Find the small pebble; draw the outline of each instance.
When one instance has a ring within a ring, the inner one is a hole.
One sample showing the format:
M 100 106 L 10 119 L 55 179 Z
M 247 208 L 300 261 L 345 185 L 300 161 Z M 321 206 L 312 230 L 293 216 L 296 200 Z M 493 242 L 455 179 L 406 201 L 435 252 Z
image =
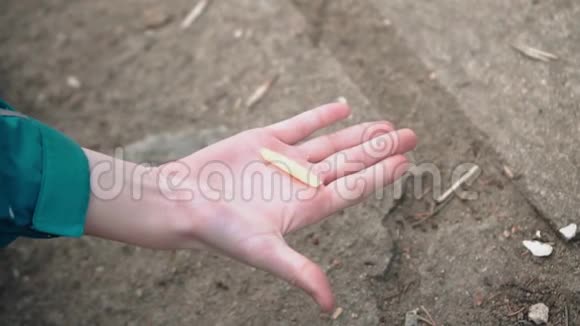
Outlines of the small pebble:
M 578 225 L 574 223 L 560 229 L 559 231 L 566 240 L 571 240 L 576 237 L 578 229 Z
M 348 104 L 348 102 L 346 98 L 342 96 L 341 96 L 337 98 L 336 101 L 343 104 Z
M 77 77 L 73 76 L 68 76 L 66 80 L 67 85 L 71 88 L 75 89 L 79 89 L 81 87 L 81 83 L 80 81 Z
M 473 296 L 473 300 L 474 304 L 476 307 L 480 307 L 483 303 L 485 299 L 485 295 L 483 291 L 480 289 L 478 289 Z
M 522 243 L 532 254 L 533 255 L 537 257 L 545 257 L 550 256 L 553 252 L 553 248 L 551 245 L 537 241 L 533 240 L 535 241 L 524 240 Z
M 537 303 L 539 304 L 532 305 L 529 309 L 528 317 L 530 321 L 534 322 L 536 325 L 540 325 L 548 323 L 549 317 L 549 309 L 546 305 L 542 303 Z
M 162 27 L 168 24 L 171 20 L 171 16 L 166 13 L 165 11 L 160 8 L 150 8 L 144 12 L 143 17 L 143 23 L 145 28 L 150 29 L 157 29 Z

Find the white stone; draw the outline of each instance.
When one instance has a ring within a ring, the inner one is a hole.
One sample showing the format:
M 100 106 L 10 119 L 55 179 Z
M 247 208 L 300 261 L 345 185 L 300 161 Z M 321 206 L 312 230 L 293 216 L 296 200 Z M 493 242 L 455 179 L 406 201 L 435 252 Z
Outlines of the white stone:
M 68 86 L 75 89 L 79 89 L 81 87 L 81 83 L 79 79 L 77 77 L 73 76 L 68 76 L 66 80 Z
M 534 256 L 539 257 L 546 257 L 551 255 L 553 251 L 553 247 L 551 245 L 537 241 L 533 240 L 535 241 L 524 240 L 522 243 Z
M 348 104 L 348 102 L 346 98 L 342 96 L 341 96 L 337 98 L 336 101 L 343 104 Z
M 533 322 L 537 325 L 540 325 L 548 323 L 549 317 L 549 309 L 546 305 L 542 303 L 538 303 L 530 307 L 529 310 L 528 316 L 529 320 Z
M 563 235 L 565 239 L 570 240 L 576 237 L 578 229 L 578 225 L 574 223 L 560 229 L 559 232 Z

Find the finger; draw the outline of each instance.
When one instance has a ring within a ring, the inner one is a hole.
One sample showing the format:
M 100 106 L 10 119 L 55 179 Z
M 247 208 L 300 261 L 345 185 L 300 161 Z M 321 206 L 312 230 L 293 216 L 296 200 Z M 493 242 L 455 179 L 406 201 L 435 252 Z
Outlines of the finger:
M 372 166 L 357 173 L 338 179 L 326 187 L 322 196 L 323 200 L 327 203 L 325 210 L 320 216 L 328 216 L 335 212 L 357 204 L 364 200 L 368 196 L 374 192 L 392 183 L 399 178 L 409 169 L 410 165 L 405 156 L 401 155 L 394 155 Z M 310 221 L 313 223 L 318 221 Z
M 323 161 L 317 164 L 314 169 L 325 184 L 327 184 L 337 179 L 360 171 L 361 170 L 374 165 L 392 155 L 403 154 L 415 148 L 417 141 L 415 133 L 409 129 L 401 129 L 372 139 L 358 146 L 350 148 L 332 155 Z
M 285 280 L 291 284 L 300 288 L 314 299 L 324 312 L 332 312 L 334 305 L 334 298 L 329 281 L 322 268 L 304 256 L 288 246 L 284 241 L 273 243 L 267 251 L 269 256 L 265 260 L 266 265 L 261 268 Z
M 346 104 L 338 103 L 332 103 L 310 110 L 286 120 L 279 122 L 266 128 L 272 131 L 277 138 L 288 144 L 293 144 L 304 139 L 318 130 L 326 127 L 346 118 L 350 115 L 350 109 Z
M 394 130 L 394 126 L 389 121 L 379 121 L 377 122 L 369 122 L 360 124 L 343 129 L 335 133 L 318 137 L 308 141 L 298 146 L 299 150 L 304 153 L 310 162 L 316 163 L 323 160 L 333 154 L 345 149 L 353 147 L 381 135 L 385 134 Z

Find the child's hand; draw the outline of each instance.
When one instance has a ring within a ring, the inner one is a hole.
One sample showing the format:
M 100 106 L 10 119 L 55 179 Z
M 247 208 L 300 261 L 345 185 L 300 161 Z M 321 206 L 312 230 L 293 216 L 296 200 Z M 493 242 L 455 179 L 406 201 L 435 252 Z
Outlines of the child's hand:
M 202 150 L 177 162 L 161 168 L 162 174 L 172 170 L 171 165 L 183 170 L 184 165 L 193 173 L 189 180 L 195 188 L 192 201 L 183 203 L 189 212 L 187 219 L 191 219 L 191 238 L 214 248 L 231 257 L 274 274 L 303 289 L 316 300 L 325 312 L 333 309 L 334 301 L 328 279 L 320 267 L 288 246 L 284 240 L 285 234 L 318 222 L 333 213 L 360 202 L 375 190 L 392 182 L 406 171 L 408 164 L 403 154 L 416 146 L 415 134 L 409 130 L 392 131 L 392 127 L 387 121 L 354 126 L 330 135 L 322 136 L 303 142 L 308 136 L 317 131 L 347 117 L 351 111 L 344 104 L 330 104 L 304 113 L 288 120 L 263 128 L 246 131 Z M 302 183 L 262 160 L 260 156 L 260 148 L 266 148 L 280 153 L 310 168 L 319 175 L 324 185 L 316 189 Z M 360 144 L 378 136 L 374 141 L 380 148 Z M 372 165 L 372 169 L 362 170 Z
M 409 129 L 394 131 L 390 123 L 384 121 L 361 124 L 327 135 L 304 141 L 309 135 L 349 116 L 350 110 L 345 104 L 329 104 L 267 127 L 246 131 L 201 150 L 183 159 L 160 166 L 152 176 L 139 184 L 145 187 L 143 201 L 127 201 L 130 194 L 128 190 L 112 200 L 104 201 L 96 198 L 94 184 L 86 227 L 87 233 L 105 238 L 156 248 L 190 248 L 200 242 L 240 261 L 272 273 L 305 290 L 326 312 L 333 309 L 334 301 L 328 278 L 319 266 L 288 246 L 284 239 L 285 234 L 318 222 L 335 212 L 358 203 L 374 191 L 391 183 L 406 171 L 408 164 L 403 154 L 416 146 L 416 135 Z M 310 169 L 323 181 L 323 185 L 317 188 L 307 186 L 262 159 L 259 152 L 263 147 L 284 155 Z M 97 153 L 86 151 L 92 167 L 107 158 Z M 153 190 L 153 179 L 163 181 Z

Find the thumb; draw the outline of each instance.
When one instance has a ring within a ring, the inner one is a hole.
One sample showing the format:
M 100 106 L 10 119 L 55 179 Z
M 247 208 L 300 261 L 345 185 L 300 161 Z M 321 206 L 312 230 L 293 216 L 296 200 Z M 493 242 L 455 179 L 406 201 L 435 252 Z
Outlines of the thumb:
M 321 268 L 316 264 L 290 247 L 284 241 L 276 245 L 276 249 L 272 251 L 272 255 L 269 260 L 267 269 L 277 276 L 302 289 L 315 300 L 324 312 L 332 312 L 334 308 L 334 298 L 329 280 Z

